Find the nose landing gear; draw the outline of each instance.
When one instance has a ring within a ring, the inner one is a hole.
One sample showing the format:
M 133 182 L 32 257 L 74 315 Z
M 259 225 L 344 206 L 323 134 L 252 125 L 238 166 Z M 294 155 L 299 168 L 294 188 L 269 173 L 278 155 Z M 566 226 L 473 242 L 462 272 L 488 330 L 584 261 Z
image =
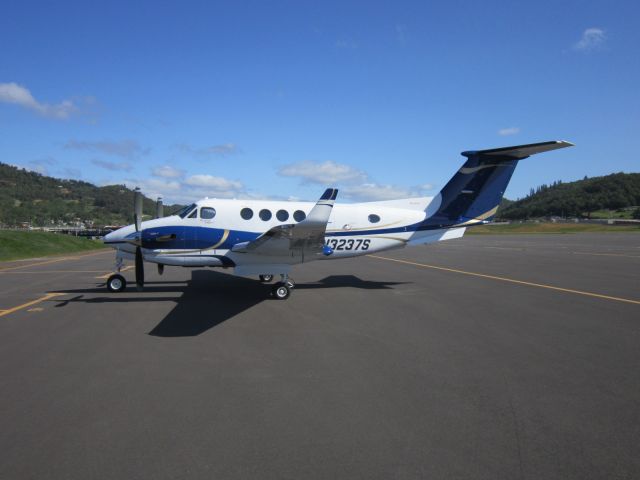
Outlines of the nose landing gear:
M 108 278 L 107 283 L 107 288 L 110 292 L 117 293 L 124 291 L 126 287 L 126 280 L 122 275 L 118 274 L 113 274 Z

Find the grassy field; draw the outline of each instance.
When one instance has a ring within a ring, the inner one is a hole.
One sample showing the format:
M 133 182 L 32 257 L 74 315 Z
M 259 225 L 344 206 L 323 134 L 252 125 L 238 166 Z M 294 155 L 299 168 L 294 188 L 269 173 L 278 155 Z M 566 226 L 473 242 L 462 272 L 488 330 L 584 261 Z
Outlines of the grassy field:
M 65 254 L 89 251 L 104 248 L 102 242 L 79 237 L 75 237 L 67 235 L 35 231 L 22 231 L 0 230 L 0 261 L 4 261 L 45 256 L 59 254 Z
M 511 224 L 502 224 L 473 227 L 467 229 L 467 234 L 530 234 L 534 233 L 545 234 L 562 234 L 592 232 L 635 232 L 640 233 L 640 225 L 610 225 L 575 223 L 513 223 Z

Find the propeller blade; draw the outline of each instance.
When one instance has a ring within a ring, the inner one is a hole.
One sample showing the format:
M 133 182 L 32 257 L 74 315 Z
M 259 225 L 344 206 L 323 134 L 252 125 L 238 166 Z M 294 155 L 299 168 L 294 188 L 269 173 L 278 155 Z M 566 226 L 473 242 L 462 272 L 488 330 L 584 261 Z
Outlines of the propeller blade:
M 144 284 L 144 269 L 142 252 L 140 246 L 136 247 L 135 260 L 135 273 L 136 285 L 139 291 L 143 288 Z
M 136 231 L 141 231 L 142 213 L 143 208 L 142 199 L 142 195 L 139 187 L 136 187 L 134 191 L 134 220 Z
M 162 218 L 163 216 L 163 201 L 162 197 L 158 197 L 157 199 L 156 208 L 156 218 Z

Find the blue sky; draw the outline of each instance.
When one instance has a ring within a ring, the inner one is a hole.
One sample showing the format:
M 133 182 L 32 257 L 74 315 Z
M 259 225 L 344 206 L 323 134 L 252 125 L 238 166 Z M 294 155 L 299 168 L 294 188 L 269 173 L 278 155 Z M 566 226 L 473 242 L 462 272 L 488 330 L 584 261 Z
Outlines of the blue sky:
M 187 202 L 203 196 L 316 199 L 326 186 L 339 186 L 343 201 L 370 200 L 437 193 L 463 161 L 460 151 L 560 139 L 572 141 L 578 146 L 521 161 L 506 195 L 512 199 L 526 194 L 530 187 L 560 179 L 566 181 L 621 171 L 640 171 L 634 143 L 640 131 L 640 4 L 631 1 L 443 2 L 259 2 L 34 2 L 24 1 L 4 4 L 0 21 L 0 160 L 55 176 L 81 179 L 99 184 L 122 183 L 141 186 L 148 195 L 162 194 L 167 201 Z

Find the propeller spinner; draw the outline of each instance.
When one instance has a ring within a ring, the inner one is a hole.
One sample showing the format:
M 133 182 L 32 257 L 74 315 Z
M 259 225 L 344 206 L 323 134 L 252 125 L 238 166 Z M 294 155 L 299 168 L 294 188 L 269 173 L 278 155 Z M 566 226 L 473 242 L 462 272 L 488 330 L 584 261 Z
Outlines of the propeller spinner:
M 141 228 L 142 220 L 142 212 L 143 202 L 142 194 L 138 186 L 134 191 L 134 216 L 135 228 L 141 242 L 142 236 L 142 232 Z M 135 276 L 137 289 L 142 290 L 144 283 L 144 270 L 143 257 L 140 244 L 137 244 L 135 252 Z

